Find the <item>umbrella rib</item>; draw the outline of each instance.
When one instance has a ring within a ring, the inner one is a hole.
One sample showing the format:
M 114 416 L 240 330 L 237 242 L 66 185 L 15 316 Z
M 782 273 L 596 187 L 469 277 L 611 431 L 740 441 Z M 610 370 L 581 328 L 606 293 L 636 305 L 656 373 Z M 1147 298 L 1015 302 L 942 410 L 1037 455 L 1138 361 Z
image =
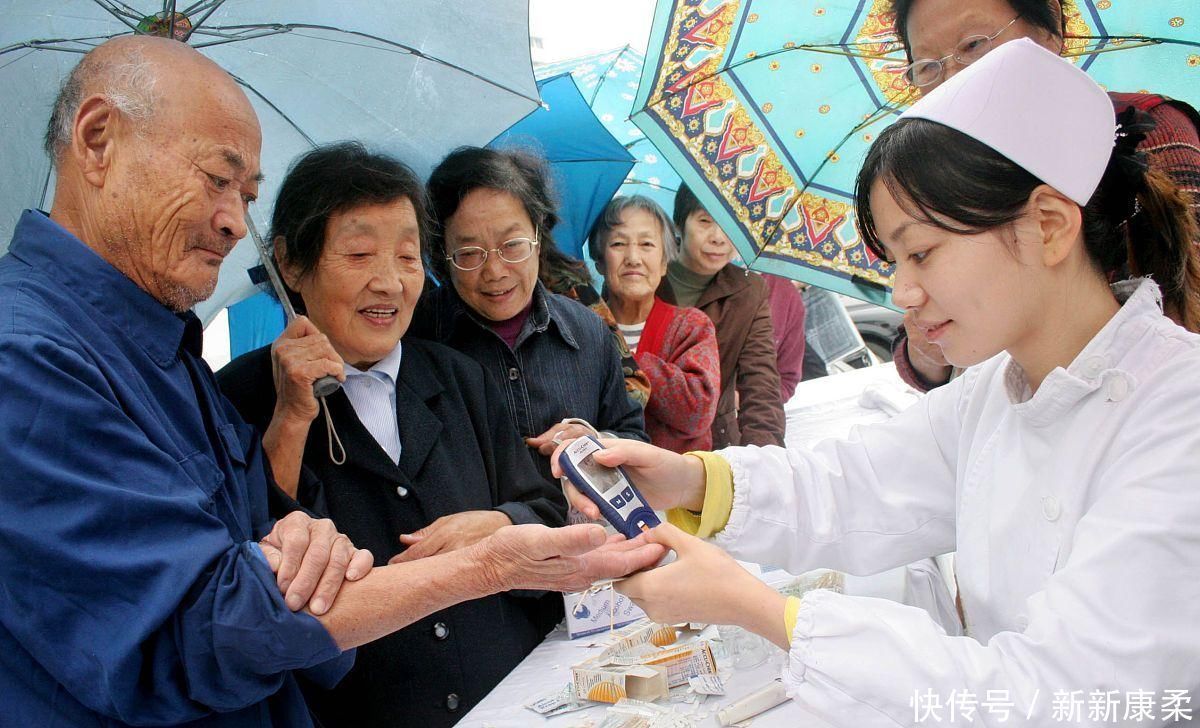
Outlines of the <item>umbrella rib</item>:
M 1092 49 L 1085 48 L 1078 51 L 1063 52 L 1063 56 L 1069 58 L 1087 56 L 1092 56 L 1100 54 L 1166 44 L 1181 45 L 1200 47 L 1200 42 L 1187 41 L 1154 37 L 1136 36 L 1121 37 L 1117 36 L 1073 36 L 1077 39 L 1102 40 L 1117 40 L 1122 41 L 1122 45 L 1114 45 L 1110 47 L 1096 47 Z M 1134 41 L 1127 45 L 1123 43 L 1127 41 Z
M 81 43 L 94 40 L 108 40 L 124 33 L 115 33 L 109 35 L 89 36 L 74 38 L 64 38 L 27 41 L 0 48 L 0 55 L 24 48 L 30 49 L 34 51 L 41 50 L 50 50 L 83 54 L 87 53 L 87 50 L 69 47 L 59 47 L 53 44 L 64 43 Z
M 565 160 L 561 159 L 551 160 L 558 164 L 581 163 L 619 163 L 632 165 L 636 163 L 636 159 L 630 158 L 621 159 L 609 158 L 591 158 L 587 159 L 569 159 Z
M 677 191 L 664 185 L 635 178 L 631 179 L 627 177 L 622 184 L 632 184 L 643 185 L 666 191 L 674 192 Z
M 836 48 L 845 48 L 841 43 L 832 45 L 801 45 L 791 48 L 782 48 L 757 55 L 753 58 L 744 59 L 718 68 L 709 74 L 692 79 L 684 88 L 689 88 L 719 75 L 738 68 L 743 65 L 784 53 L 796 51 L 808 51 L 868 60 L 899 60 L 886 55 L 853 53 L 843 50 L 832 50 Z M 648 104 L 654 104 L 661 103 L 664 99 L 680 94 L 683 89 L 678 91 L 668 92 Z
M 192 29 L 189 33 L 189 37 L 193 33 L 208 20 L 211 15 L 224 4 L 225 0 L 215 0 L 202 16 L 193 24 Z M 190 13 L 203 7 L 203 2 L 199 2 L 189 7 L 185 12 L 190 15 Z
M 14 58 L 6 63 L 0 65 L 0 70 L 21 60 L 38 50 L 37 48 L 29 48 L 27 53 L 21 55 Z M 0 50 L 0 55 L 6 53 L 10 49 Z M 11 49 L 16 50 L 24 46 L 16 46 Z
M 42 189 L 39 199 L 41 205 L 44 207 L 49 186 L 49 183 L 54 167 L 52 163 L 48 168 L 43 182 Z
M 198 0 L 181 11 L 180 12 L 185 15 L 190 17 L 192 13 L 196 12 L 199 9 L 204 6 L 207 0 Z
M 198 43 L 193 44 L 194 48 L 200 49 L 224 44 L 258 39 L 275 35 L 281 35 L 287 32 L 286 30 L 266 30 L 257 33 L 235 34 L 224 33 L 210 28 L 206 29 L 194 31 L 193 35 L 221 38 L 223 40 L 216 40 L 208 42 Z
M 601 75 L 592 93 L 591 97 L 588 101 L 588 106 L 591 107 L 599 93 L 601 87 L 606 81 L 608 72 L 612 70 L 625 52 L 631 49 L 630 45 L 626 44 L 614 57 L 612 61 Z
M 291 32 L 297 29 L 325 30 L 368 39 L 400 50 L 408 54 L 464 73 L 490 85 L 540 105 L 540 98 L 529 96 L 515 89 L 510 88 L 469 69 L 461 67 L 443 59 L 425 53 L 415 48 L 400 43 L 359 31 L 348 30 L 332 26 L 313 24 L 248 24 L 246 25 L 222 26 L 209 30 L 210 33 L 223 30 L 252 29 L 272 29 L 277 33 Z M 329 42 L 342 43 L 346 42 L 323 38 L 312 38 Z M 197 48 L 206 46 L 198 44 Z M 233 42 L 231 40 L 217 42 Z
M 137 9 L 120 0 L 107 0 L 111 12 L 115 11 L 119 12 L 126 17 L 132 20 L 140 21 L 143 16 Z M 103 2 L 98 2 L 98 4 L 106 4 Z
M 114 5 L 118 5 L 125 9 L 128 14 L 128 17 L 135 19 L 140 19 L 142 16 L 138 9 L 121 0 L 111 0 Z
M 281 109 L 273 102 L 251 84 L 234 74 L 230 74 L 235 81 L 247 89 L 261 100 L 277 113 L 299 134 L 313 147 L 318 146 L 317 142 L 313 139 Z
M 137 31 L 137 26 L 129 21 L 130 15 L 123 13 L 115 7 L 101 0 L 93 0 L 93 2 L 111 15 L 124 25 L 132 30 Z

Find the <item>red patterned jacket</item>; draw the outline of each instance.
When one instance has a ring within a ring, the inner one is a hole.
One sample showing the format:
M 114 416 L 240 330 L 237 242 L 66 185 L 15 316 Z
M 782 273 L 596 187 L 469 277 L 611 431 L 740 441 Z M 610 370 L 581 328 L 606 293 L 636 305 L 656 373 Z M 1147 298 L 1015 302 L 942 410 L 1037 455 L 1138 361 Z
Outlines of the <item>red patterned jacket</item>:
M 645 409 L 645 427 L 654 445 L 681 453 L 693 450 L 709 450 L 712 446 L 711 431 L 720 392 L 720 362 L 715 326 L 700 309 L 674 307 L 657 298 L 634 356 L 651 383 L 650 397 Z M 659 329 L 657 337 L 654 330 L 656 322 Z

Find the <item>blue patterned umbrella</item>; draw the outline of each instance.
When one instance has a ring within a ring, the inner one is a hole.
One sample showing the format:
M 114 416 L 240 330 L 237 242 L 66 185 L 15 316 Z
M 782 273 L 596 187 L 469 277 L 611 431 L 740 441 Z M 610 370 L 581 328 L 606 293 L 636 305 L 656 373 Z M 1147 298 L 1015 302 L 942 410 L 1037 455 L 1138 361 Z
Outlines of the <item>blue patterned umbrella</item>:
M 618 193 L 624 195 L 640 194 L 652 198 L 670 213 L 680 177 L 662 158 L 661 154 L 629 118 L 645 61 L 643 54 L 627 45 L 621 48 L 541 66 L 535 70 L 539 79 L 570 72 L 595 115 L 614 137 L 626 147 L 636 160 Z
M 778 274 L 879 303 L 889 303 L 891 267 L 874 257 L 857 237 L 851 201 L 855 177 L 871 141 L 916 95 L 900 73 L 905 59 L 895 32 L 890 0 L 659 0 L 633 119 L 734 240 L 745 261 L 754 269 Z M 1196 104 L 1200 101 L 1200 6 L 1193 0 L 1081 0 L 1068 8 L 1066 49 L 1098 82 L 1115 91 L 1151 90 Z

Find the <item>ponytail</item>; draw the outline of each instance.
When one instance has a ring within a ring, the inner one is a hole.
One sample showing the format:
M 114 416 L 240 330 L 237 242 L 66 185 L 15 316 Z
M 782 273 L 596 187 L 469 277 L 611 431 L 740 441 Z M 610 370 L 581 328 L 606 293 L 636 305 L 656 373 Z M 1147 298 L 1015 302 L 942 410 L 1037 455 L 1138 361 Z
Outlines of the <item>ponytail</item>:
M 1185 196 L 1167 176 L 1148 168 L 1145 153 L 1136 149 L 1156 123 L 1146 112 L 1130 107 L 1119 115 L 1119 137 L 1111 159 L 1099 186 L 1084 210 L 1083 219 L 1084 241 L 1090 255 L 1104 271 L 1126 271 L 1135 276 L 1149 276 L 1162 290 L 1165 312 L 1189 330 L 1200 331 L 1200 261 L 1190 250 L 1200 234 Z

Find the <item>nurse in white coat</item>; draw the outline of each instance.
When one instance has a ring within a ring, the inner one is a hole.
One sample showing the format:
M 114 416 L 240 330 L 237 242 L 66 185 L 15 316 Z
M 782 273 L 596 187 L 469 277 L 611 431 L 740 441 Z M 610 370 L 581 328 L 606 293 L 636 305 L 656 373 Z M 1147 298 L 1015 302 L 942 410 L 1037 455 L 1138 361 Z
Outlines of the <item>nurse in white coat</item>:
M 624 465 L 655 508 L 673 508 L 670 521 L 647 536 L 676 550 L 677 562 L 633 577 L 617 586 L 660 622 L 697 621 L 745 626 L 790 651 L 783 677 L 789 695 L 838 726 L 934 724 L 933 714 L 964 724 L 1008 726 L 1162 724 L 1200 710 L 1200 340 L 1161 315 L 1159 286 L 1176 286 L 1195 227 L 1177 190 L 1147 170 L 1133 148 L 1145 130 L 1140 117 L 1124 116 L 1118 129 L 1108 97 L 1082 71 L 1024 39 L 997 48 L 916 104 L 874 142 L 859 178 L 857 206 L 862 237 L 872 249 L 896 263 L 894 301 L 912 312 L 953 364 L 972 368 L 893 420 L 808 449 L 733 447 L 717 453 L 679 455 L 630 441 L 609 441 L 598 462 Z M 868 575 L 954 549 L 966 636 L 949 636 L 922 610 L 889 601 L 822 591 L 787 600 L 741 569 L 728 555 L 801 573 L 820 566 Z M 1110 287 L 1102 272 L 1124 263 L 1143 277 Z M 571 492 L 576 507 L 598 517 L 595 506 Z

